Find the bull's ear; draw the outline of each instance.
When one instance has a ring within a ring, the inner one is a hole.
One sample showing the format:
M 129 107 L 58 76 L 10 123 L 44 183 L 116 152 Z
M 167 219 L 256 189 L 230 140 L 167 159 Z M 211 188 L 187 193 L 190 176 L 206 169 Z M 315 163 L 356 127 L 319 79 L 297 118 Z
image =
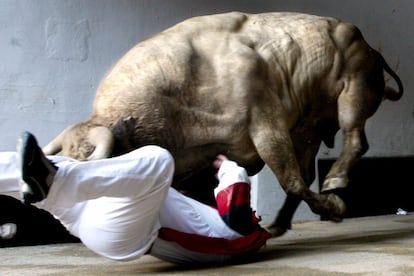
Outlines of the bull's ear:
M 110 129 L 106 127 L 102 126 L 98 126 L 90 129 L 88 135 L 89 142 L 95 147 L 95 149 L 90 156 L 87 157 L 87 160 L 93 160 L 106 158 L 111 156 L 114 144 L 114 137 Z
M 59 153 L 62 149 L 62 145 L 64 137 L 68 134 L 68 132 L 75 126 L 71 125 L 73 126 L 70 126 L 65 129 L 57 136 L 45 146 L 42 148 L 43 152 L 47 155 L 53 155 Z

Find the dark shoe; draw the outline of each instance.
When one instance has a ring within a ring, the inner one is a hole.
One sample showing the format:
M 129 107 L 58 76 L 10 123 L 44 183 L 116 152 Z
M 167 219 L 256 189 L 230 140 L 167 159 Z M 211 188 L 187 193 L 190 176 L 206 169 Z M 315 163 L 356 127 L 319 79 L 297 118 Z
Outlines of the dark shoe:
M 28 204 L 38 202 L 46 198 L 53 180 L 54 175 L 56 174 L 57 168 L 44 154 L 38 144 L 35 137 L 30 132 L 25 132 L 20 136 L 17 147 L 18 160 L 21 171 L 20 190 L 21 196 L 23 203 Z

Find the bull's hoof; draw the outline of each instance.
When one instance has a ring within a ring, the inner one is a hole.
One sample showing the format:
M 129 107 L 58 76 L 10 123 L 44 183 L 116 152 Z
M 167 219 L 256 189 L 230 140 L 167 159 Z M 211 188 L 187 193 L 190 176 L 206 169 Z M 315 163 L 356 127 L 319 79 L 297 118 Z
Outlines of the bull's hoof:
M 286 233 L 288 229 L 287 228 L 275 225 L 269 225 L 264 227 L 265 230 L 272 234 L 272 237 L 277 237 L 281 236 L 285 233 Z
M 334 222 L 341 222 L 344 215 L 346 211 L 346 205 L 342 199 L 338 196 L 334 194 L 328 194 L 327 197 L 327 212 L 324 214 L 327 219 Z
M 344 178 L 340 177 L 335 177 L 331 178 L 326 178 L 322 186 L 321 193 L 331 193 L 335 191 L 336 190 L 346 188 L 348 183 L 348 180 Z
M 314 213 L 319 214 L 325 220 L 329 220 L 334 222 L 338 222 L 342 221 L 342 219 L 346 211 L 346 205 L 340 197 L 335 194 L 324 194 L 326 195 L 321 195 L 320 199 L 316 205 L 309 205 Z

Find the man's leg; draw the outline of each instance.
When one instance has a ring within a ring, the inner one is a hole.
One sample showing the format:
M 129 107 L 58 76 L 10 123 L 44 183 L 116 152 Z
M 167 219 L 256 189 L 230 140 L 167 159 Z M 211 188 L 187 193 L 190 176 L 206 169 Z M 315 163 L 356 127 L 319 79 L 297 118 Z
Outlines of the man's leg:
M 160 207 L 170 186 L 174 170 L 174 164 L 171 155 L 165 150 L 155 146 L 148 146 L 119 157 L 85 162 L 73 162 L 58 168 L 53 178 L 53 183 L 49 188 L 47 198 L 44 204 L 45 208 L 57 216 L 68 229 L 79 237 L 85 245 L 97 253 L 116 260 L 127 260 L 136 258 L 146 253 L 158 233 L 159 226 L 158 215 Z
M 146 146 L 118 157 L 82 162 L 65 162 L 58 168 L 43 154 L 34 136 L 29 133 L 24 133 L 20 142 L 18 156 L 21 160 L 22 176 L 22 190 L 26 189 L 24 185 L 33 190 L 42 190 L 35 196 L 36 200 L 32 203 L 43 200 L 47 196 L 46 205 L 52 205 L 60 207 L 70 207 L 77 203 L 102 197 L 127 197 L 139 195 L 145 196 L 162 183 L 171 181 L 174 170 L 174 160 L 168 151 L 156 146 Z
M 0 152 L 0 194 L 13 193 L 18 192 L 18 183 L 20 175 L 19 171 L 17 167 L 17 157 L 16 152 Z
M 80 242 L 77 238 L 69 234 L 62 224 L 49 213 L 34 206 L 25 205 L 15 198 L 6 194 L 14 194 L 19 191 L 19 186 L 20 172 L 17 166 L 17 156 L 16 152 L 0 152 L 0 247 L 21 246 L 70 242 Z M 54 161 L 58 162 L 67 161 L 68 159 L 61 156 L 53 156 Z
M 3 231 L 0 231 L 0 247 L 22 246 L 47 244 L 56 243 L 79 242 L 79 239 L 69 234 L 62 224 L 49 213 L 34 206 L 29 205 L 25 205 L 15 198 L 5 195 L 0 195 L 0 226 Z

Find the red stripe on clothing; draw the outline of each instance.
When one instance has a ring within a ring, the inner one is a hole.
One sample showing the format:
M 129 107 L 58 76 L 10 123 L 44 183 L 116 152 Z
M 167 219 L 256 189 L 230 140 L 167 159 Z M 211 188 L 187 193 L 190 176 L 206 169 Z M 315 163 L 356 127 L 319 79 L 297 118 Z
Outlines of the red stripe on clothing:
M 259 250 L 271 236 L 271 234 L 261 228 L 256 230 L 250 234 L 236 239 L 231 240 L 223 238 L 218 238 L 186 233 L 167 228 L 161 228 L 159 231 L 159 238 L 163 239 L 163 240 L 175 242 L 181 246 L 191 251 L 209 254 L 240 255 Z
M 246 204 L 250 206 L 250 187 L 247 183 L 241 182 L 237 182 L 227 187 L 218 193 L 216 197 L 217 207 L 220 215 L 222 216 L 230 210 L 232 206 L 237 206 L 241 205 Z

